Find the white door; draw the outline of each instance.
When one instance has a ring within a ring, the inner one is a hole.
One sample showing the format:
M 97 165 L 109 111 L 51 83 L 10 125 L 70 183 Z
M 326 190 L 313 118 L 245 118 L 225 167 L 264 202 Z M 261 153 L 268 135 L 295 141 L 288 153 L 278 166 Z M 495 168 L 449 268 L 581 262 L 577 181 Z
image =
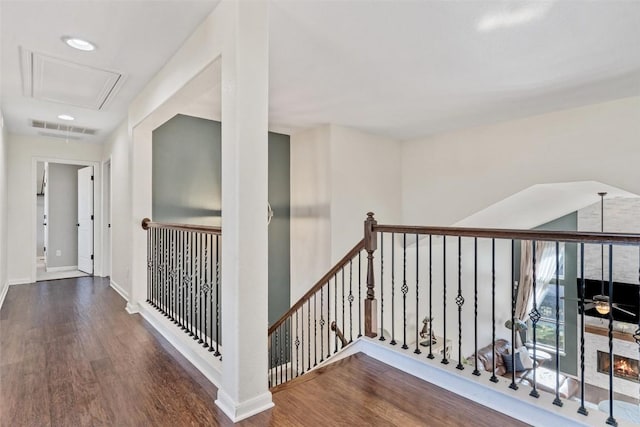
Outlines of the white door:
M 78 170 L 78 269 L 89 274 L 93 274 L 93 202 L 94 198 L 93 175 L 93 167 L 86 167 Z

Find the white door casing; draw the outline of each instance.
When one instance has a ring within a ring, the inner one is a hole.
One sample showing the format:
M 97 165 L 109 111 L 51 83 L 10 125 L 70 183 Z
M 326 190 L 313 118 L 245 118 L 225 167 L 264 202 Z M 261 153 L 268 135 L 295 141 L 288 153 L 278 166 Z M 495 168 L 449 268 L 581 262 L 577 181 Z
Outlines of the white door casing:
M 93 274 L 93 213 L 94 197 L 93 174 L 93 167 L 89 166 L 78 170 L 78 269 L 89 274 Z

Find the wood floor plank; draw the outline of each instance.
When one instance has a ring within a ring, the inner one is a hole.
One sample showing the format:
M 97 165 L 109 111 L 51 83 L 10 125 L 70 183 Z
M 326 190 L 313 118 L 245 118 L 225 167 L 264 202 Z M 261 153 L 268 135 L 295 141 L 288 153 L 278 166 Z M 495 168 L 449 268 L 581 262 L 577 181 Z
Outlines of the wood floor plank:
M 363 355 L 356 355 L 308 374 L 291 384 L 279 388 L 273 392 L 274 408 L 236 424 L 232 423 L 214 403 L 217 389 L 157 332 L 138 315 L 129 315 L 124 309 L 126 303 L 109 285 L 108 279 L 86 277 L 11 287 L 0 312 L 0 426 L 22 427 L 41 426 L 166 426 L 277 427 L 322 426 L 519 426 L 517 421 L 473 403 Z

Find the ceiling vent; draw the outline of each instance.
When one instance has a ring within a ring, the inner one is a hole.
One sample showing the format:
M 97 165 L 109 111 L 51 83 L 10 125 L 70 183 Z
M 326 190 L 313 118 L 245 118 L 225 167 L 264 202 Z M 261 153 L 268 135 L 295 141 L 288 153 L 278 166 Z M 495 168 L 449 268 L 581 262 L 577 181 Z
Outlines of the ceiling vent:
M 23 93 L 26 97 L 96 110 L 102 110 L 114 97 L 124 80 L 124 76 L 120 73 L 71 62 L 22 48 L 20 49 Z
M 81 138 L 77 136 L 71 135 L 62 134 L 58 134 L 51 132 L 45 132 L 41 131 L 37 133 L 42 136 L 50 137 L 55 138 L 69 140 L 80 140 Z
M 66 134 L 70 133 L 86 135 L 95 135 L 99 130 L 88 128 L 68 125 L 60 123 L 49 122 L 40 120 L 35 120 L 31 119 L 31 127 L 36 128 L 63 132 Z

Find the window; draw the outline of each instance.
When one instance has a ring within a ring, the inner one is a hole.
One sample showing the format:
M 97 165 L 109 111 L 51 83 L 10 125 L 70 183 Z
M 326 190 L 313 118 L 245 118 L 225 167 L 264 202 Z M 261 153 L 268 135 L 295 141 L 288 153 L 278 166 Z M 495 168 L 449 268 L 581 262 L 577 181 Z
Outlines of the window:
M 560 351 L 564 352 L 565 346 L 565 329 L 564 296 L 564 285 L 556 286 L 554 278 L 554 282 L 549 284 L 543 295 L 538 307 L 541 317 L 536 328 L 536 341 L 539 346 L 547 347 L 555 352 L 556 344 L 556 291 L 558 291 L 560 299 L 559 304 L 559 341 L 558 346 Z

